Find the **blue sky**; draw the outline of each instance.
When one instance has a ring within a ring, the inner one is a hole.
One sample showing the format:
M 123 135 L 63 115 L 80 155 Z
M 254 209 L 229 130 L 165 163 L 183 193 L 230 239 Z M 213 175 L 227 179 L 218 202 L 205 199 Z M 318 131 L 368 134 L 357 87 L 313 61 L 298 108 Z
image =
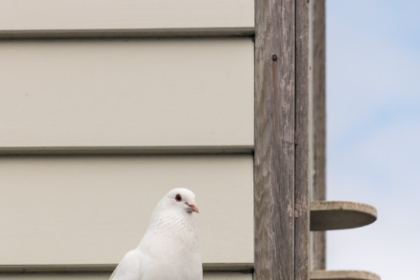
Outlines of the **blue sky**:
M 372 225 L 357 229 L 328 232 L 328 254 L 327 263 L 328 269 L 359 269 L 371 271 L 380 275 L 383 280 L 404 279 L 418 279 L 417 266 L 420 261 L 420 159 L 420 1 L 396 0 L 392 1 L 362 0 L 349 0 L 327 1 L 327 179 L 327 199 L 332 200 L 350 200 L 368 203 L 376 207 L 379 213 L 379 220 Z

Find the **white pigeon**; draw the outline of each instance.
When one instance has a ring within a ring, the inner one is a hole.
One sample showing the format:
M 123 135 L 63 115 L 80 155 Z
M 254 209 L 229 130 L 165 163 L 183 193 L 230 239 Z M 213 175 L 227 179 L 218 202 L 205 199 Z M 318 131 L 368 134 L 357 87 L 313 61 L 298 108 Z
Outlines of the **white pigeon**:
M 194 193 L 187 189 L 183 188 L 178 188 L 170 191 L 162 198 L 155 208 L 152 214 L 148 229 L 137 248 L 128 252 L 123 258 L 109 279 L 112 280 L 202 280 L 203 276 L 201 256 L 199 249 L 197 230 L 192 216 L 192 212 L 199 212 L 195 199 Z

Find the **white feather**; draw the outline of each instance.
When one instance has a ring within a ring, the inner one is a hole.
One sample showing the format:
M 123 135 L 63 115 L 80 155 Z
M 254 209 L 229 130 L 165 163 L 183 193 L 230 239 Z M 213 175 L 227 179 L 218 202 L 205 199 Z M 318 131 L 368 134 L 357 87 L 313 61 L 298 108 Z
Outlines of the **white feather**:
M 153 211 L 148 228 L 138 247 L 125 255 L 117 267 L 110 279 L 115 280 L 202 280 L 203 278 L 201 255 L 199 250 L 197 230 L 192 215 L 191 209 L 186 203 L 192 205 L 196 205 L 195 196 L 192 192 L 186 189 L 174 189 L 162 198 Z M 176 201 L 176 194 L 182 195 L 182 201 Z

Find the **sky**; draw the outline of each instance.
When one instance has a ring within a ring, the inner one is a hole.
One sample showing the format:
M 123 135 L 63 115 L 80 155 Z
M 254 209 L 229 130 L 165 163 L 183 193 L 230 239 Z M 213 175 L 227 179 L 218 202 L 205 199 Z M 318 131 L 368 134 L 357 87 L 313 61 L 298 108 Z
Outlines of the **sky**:
M 345 0 L 335 1 L 327 0 L 327 200 L 346 200 L 362 202 L 375 206 L 378 211 L 378 220 L 373 224 L 362 228 L 327 232 L 327 268 L 331 270 L 366 270 L 379 274 L 382 280 L 407 279 L 420 279 L 417 269 L 420 262 L 420 76 L 420 1 L 416 0 Z

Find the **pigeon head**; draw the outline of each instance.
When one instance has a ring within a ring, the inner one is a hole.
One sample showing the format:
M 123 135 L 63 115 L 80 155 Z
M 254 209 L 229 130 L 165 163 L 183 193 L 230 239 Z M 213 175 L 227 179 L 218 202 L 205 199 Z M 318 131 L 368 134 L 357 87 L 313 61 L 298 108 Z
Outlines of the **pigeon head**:
M 186 212 L 191 214 L 193 212 L 199 213 L 199 210 L 195 201 L 195 194 L 191 191 L 187 189 L 183 188 L 176 188 L 167 193 L 165 197 L 169 200 L 169 205 L 175 209 L 181 209 Z

